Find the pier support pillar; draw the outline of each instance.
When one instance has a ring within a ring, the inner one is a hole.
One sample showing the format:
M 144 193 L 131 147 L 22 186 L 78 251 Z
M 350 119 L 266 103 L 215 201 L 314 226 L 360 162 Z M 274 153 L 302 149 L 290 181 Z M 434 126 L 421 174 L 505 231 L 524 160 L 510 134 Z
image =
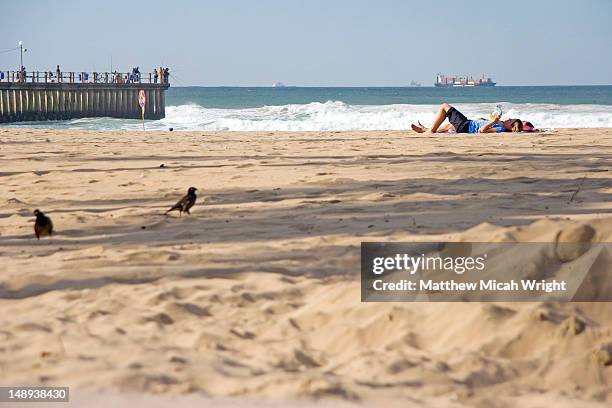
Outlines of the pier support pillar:
M 23 120 L 23 111 L 24 107 L 23 100 L 23 90 L 19 90 L 18 93 L 19 104 L 18 109 L 18 113 L 19 121 Z
M 161 119 L 165 118 L 165 94 L 164 92 L 160 92 L 160 112 L 159 119 Z

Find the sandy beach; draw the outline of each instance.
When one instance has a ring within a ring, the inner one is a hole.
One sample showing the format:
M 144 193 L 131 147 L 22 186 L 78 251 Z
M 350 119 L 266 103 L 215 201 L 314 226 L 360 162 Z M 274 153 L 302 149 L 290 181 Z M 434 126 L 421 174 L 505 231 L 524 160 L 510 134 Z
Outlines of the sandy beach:
M 612 403 L 612 305 L 602 303 L 360 303 L 359 247 L 362 241 L 415 241 L 452 240 L 544 242 L 587 225 L 595 230 L 594 242 L 612 242 L 612 129 L 560 129 L 539 134 L 426 136 L 408 132 L 100 132 L 1 128 L 0 137 L 0 376 L 3 385 L 34 384 L 68 386 L 79 407 L 127 394 L 147 405 L 148 394 L 185 398 L 183 406 L 195 406 L 194 398 L 236 401 L 265 400 L 274 403 L 313 403 L 381 406 L 381 401 L 404 406 L 483 407 L 605 407 Z M 34 238 L 32 210 L 39 208 L 52 218 L 57 233 L 51 240 Z M 192 185 L 199 189 L 199 198 L 190 215 L 164 214 Z

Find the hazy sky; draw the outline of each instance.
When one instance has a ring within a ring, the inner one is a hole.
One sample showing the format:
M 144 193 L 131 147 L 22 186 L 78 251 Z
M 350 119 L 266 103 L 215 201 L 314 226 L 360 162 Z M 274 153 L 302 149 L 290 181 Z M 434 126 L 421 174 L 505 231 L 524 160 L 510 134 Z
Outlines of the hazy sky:
M 501 85 L 590 84 L 612 84 L 612 0 L 570 1 L 535 0 L 493 1 L 320 0 L 116 1 L 29 1 L 2 1 L 0 32 L 0 70 L 17 69 L 19 62 L 19 52 L 2 52 L 22 40 L 29 51 L 23 57 L 28 70 L 49 70 L 59 63 L 64 71 L 109 71 L 112 57 L 114 69 L 125 70 L 138 65 L 143 73 L 161 64 L 171 67 L 173 85 L 207 85 L 268 86 L 277 80 L 289 85 L 318 86 L 404 86 L 415 80 L 431 86 L 437 72 L 452 73 L 488 74 Z

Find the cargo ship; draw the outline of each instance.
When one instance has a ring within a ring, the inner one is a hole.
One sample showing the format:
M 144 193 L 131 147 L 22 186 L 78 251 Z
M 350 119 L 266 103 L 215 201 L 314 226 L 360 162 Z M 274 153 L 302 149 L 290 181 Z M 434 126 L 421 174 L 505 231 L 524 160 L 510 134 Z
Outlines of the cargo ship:
M 438 73 L 436 77 L 436 81 L 434 85 L 437 87 L 492 87 L 496 85 L 491 78 L 487 78 L 483 75 L 481 79 L 473 79 L 473 77 L 465 75 L 443 75 Z

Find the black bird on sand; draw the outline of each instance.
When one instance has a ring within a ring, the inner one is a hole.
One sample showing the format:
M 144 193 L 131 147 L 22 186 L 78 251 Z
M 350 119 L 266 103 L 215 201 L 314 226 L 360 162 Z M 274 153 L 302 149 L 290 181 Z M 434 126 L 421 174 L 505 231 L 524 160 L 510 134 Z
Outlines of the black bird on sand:
M 166 214 L 174 210 L 178 210 L 180 216 L 184 212 L 190 214 L 189 210 L 195 203 L 197 198 L 196 194 L 197 188 L 193 187 L 189 187 L 187 194 L 165 213 Z
M 42 237 L 48 236 L 51 237 L 53 232 L 53 224 L 50 218 L 41 211 L 37 209 L 33 211 L 36 218 L 34 228 L 35 234 L 38 240 Z

